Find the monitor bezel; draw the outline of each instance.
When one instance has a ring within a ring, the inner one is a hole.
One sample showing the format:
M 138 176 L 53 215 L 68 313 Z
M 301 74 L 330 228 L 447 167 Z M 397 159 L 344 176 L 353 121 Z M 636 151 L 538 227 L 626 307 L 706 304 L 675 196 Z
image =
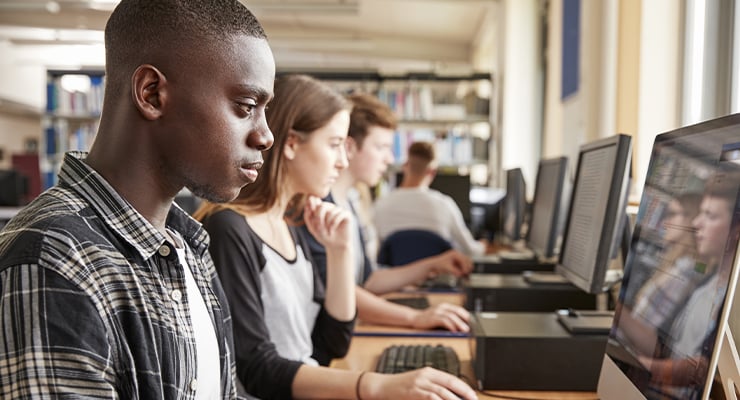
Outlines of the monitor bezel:
M 618 244 L 621 237 L 618 231 L 620 226 L 619 222 L 626 211 L 626 201 L 629 188 L 629 174 L 632 153 L 631 136 L 623 134 L 618 134 L 613 136 L 593 141 L 580 146 L 576 171 L 571 192 L 568 210 L 568 217 L 563 233 L 561 249 L 555 271 L 567 279 L 574 285 L 588 293 L 597 294 L 608 290 L 606 279 L 606 274 L 612 257 L 614 246 Z M 567 251 L 568 236 L 571 232 L 571 227 L 575 197 L 582 174 L 582 160 L 585 154 L 602 148 L 616 146 L 616 152 L 606 207 L 605 217 L 600 231 L 598 248 L 595 262 L 590 269 L 590 276 L 584 277 L 576 273 L 572 268 L 564 264 L 564 259 Z
M 567 175 L 568 158 L 564 156 L 554 158 L 544 159 L 539 161 L 533 201 L 532 199 L 530 220 L 526 238 L 527 246 L 532 250 L 540 257 L 549 258 L 560 253 L 555 250 L 562 226 L 560 225 L 561 215 L 565 198 L 565 186 Z M 554 203 L 553 208 L 549 213 L 549 218 L 535 215 L 536 205 L 542 194 L 540 178 L 543 168 L 557 168 L 557 180 L 555 183 Z M 532 239 L 533 225 L 539 221 L 548 221 L 546 242 L 544 249 L 537 246 L 532 246 Z

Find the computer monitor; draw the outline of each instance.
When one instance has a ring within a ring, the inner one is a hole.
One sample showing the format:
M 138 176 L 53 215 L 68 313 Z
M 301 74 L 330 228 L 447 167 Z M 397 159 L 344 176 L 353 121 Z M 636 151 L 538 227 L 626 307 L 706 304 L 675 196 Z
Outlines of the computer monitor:
M 555 270 L 573 284 L 588 293 L 602 293 L 613 283 L 605 278 L 613 254 L 618 254 L 613 250 L 622 240 L 621 223 L 625 210 L 629 184 L 629 173 L 631 157 L 631 136 L 619 134 L 614 136 L 590 142 L 580 147 L 577 166 L 559 260 Z
M 526 241 L 528 247 L 541 257 L 549 258 L 559 253 L 559 247 L 563 231 L 569 195 L 567 189 L 569 185 L 567 174 L 567 156 L 549 159 L 544 159 L 539 162 L 535 189 Z
M 9 170 L 0 170 L 0 206 L 10 206 L 15 207 L 24 205 L 27 201 L 28 185 L 28 180 L 25 175 L 15 170 L 11 169 Z
M 625 268 L 625 272 L 601 369 L 598 387 L 599 397 L 604 400 L 657 399 L 708 399 L 719 357 L 724 359 L 719 374 L 737 380 L 737 354 L 729 350 L 730 337 L 740 333 L 727 328 L 728 317 L 734 297 L 738 271 L 738 237 L 740 233 L 740 205 L 738 201 L 740 180 L 740 113 L 671 131 L 657 136 L 654 143 Z M 686 198 L 699 196 L 693 207 Z
M 506 171 L 506 194 L 503 201 L 503 206 L 501 210 L 502 231 L 506 239 L 511 242 L 515 243 L 523 238 L 523 226 L 527 207 L 526 190 L 526 183 L 520 168 L 514 168 Z
M 432 182 L 429 187 L 450 196 L 454 200 L 461 212 L 466 223 L 470 226 L 471 220 L 471 207 L 470 194 L 472 185 L 469 175 L 450 173 L 439 171 Z M 399 186 L 403 179 L 403 171 L 398 171 L 395 175 L 395 186 Z
M 471 203 L 470 199 L 471 185 L 470 175 L 438 172 L 430 185 L 430 188 L 437 190 L 448 195 L 454 200 L 461 212 L 466 223 L 470 226 L 471 218 Z

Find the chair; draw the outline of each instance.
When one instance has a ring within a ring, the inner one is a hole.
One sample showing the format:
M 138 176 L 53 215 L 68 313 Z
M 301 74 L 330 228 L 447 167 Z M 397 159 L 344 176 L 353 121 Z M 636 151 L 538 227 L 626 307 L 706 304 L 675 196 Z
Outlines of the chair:
M 425 230 L 410 229 L 397 231 L 389 235 L 381 244 L 378 252 L 377 261 L 380 265 L 395 266 L 404 265 L 420 259 L 440 254 L 448 250 L 453 249 L 451 243 L 434 232 Z

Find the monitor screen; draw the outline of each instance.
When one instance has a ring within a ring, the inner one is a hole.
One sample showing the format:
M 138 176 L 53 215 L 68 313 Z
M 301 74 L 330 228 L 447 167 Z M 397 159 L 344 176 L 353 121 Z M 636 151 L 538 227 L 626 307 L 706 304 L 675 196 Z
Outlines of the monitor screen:
M 446 194 L 452 198 L 458 206 L 466 223 L 469 225 L 471 221 L 471 204 L 470 200 L 471 182 L 469 175 L 453 174 L 438 172 L 430 185 L 430 189 L 434 189 Z
M 550 257 L 559 252 L 559 248 L 564 220 L 562 211 L 569 195 L 565 189 L 567 181 L 567 157 L 560 157 L 551 159 L 541 160 L 539 164 L 527 236 L 527 246 L 541 257 Z
M 576 286 L 589 293 L 599 293 L 607 290 L 606 273 L 612 258 L 613 250 L 621 241 L 620 223 L 625 211 L 629 182 L 629 174 L 631 155 L 631 137 L 621 134 L 588 143 L 580 147 L 567 222 L 564 232 L 560 256 L 556 271 L 565 277 Z
M 471 220 L 471 204 L 470 195 L 472 187 L 470 176 L 458 174 L 441 172 L 440 170 L 435 176 L 429 187 L 450 196 L 454 200 L 461 212 L 466 223 L 470 226 Z M 403 171 L 397 171 L 394 176 L 395 182 L 391 182 L 394 187 L 398 187 L 401 183 L 403 179 Z
M 522 230 L 527 206 L 526 193 L 526 185 L 520 168 L 506 170 L 506 192 L 502 209 L 502 216 L 501 220 L 503 225 L 502 230 L 506 238 L 510 241 L 515 242 L 520 240 L 523 236 Z
M 737 252 L 740 229 L 740 206 L 737 201 L 740 183 L 740 118 L 738 114 L 682 128 L 656 136 L 625 267 L 625 274 L 616 307 L 614 320 L 608 339 L 598 387 L 601 399 L 708 399 L 729 309 L 737 280 Z

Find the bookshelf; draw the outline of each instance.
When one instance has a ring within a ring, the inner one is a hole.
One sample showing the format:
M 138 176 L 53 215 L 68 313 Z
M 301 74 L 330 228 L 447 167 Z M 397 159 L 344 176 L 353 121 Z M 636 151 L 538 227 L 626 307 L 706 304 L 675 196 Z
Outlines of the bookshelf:
M 407 147 L 414 141 L 425 140 L 436 143 L 441 172 L 470 175 L 474 185 L 489 186 L 493 172 L 498 171 L 497 143 L 490 107 L 493 80 L 490 73 L 476 73 L 467 75 L 451 76 L 426 73 L 414 73 L 399 75 L 384 75 L 374 72 L 330 72 L 282 71 L 277 74 L 303 73 L 324 81 L 344 93 L 360 91 L 374 94 L 389 105 L 399 118 L 399 125 L 394 138 L 395 171 L 405 160 Z M 56 183 L 56 178 L 64 153 L 71 150 L 88 151 L 97 131 L 103 98 L 104 70 L 47 70 L 47 105 L 43 118 L 44 133 L 41 139 L 40 160 L 43 185 L 44 190 Z
M 493 88 L 493 80 L 490 73 L 476 73 L 465 75 L 440 75 L 429 73 L 414 73 L 399 75 L 385 75 L 374 72 L 283 71 L 277 74 L 300 73 L 309 75 L 328 83 L 343 93 L 360 92 L 372 93 L 391 107 L 400 121 L 395 133 L 393 150 L 395 163 L 390 173 L 398 171 L 405 160 L 407 147 L 413 142 L 421 140 L 435 142 L 441 173 L 469 175 L 474 185 L 489 186 L 493 175 L 498 168 L 496 131 L 490 111 Z
M 54 185 L 57 179 L 57 174 L 65 152 L 74 150 L 85 151 L 89 150 L 97 130 L 103 101 L 104 77 L 104 70 L 48 70 L 47 75 L 47 103 L 42 122 L 44 131 L 41 140 L 40 161 L 43 189 L 49 188 Z

